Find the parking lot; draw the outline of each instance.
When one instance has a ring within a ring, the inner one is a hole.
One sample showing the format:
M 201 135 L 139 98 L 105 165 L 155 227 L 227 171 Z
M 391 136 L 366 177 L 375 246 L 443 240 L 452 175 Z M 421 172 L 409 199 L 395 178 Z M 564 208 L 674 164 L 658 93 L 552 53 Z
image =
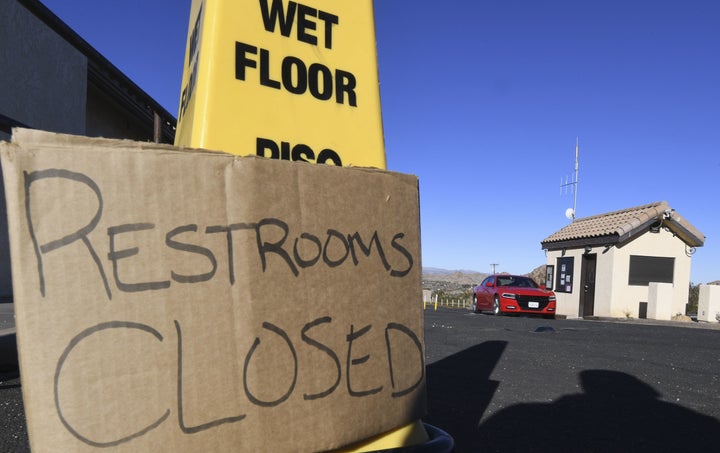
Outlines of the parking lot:
M 424 421 L 445 430 L 455 439 L 456 452 L 569 451 L 617 452 L 622 451 L 716 451 L 720 440 L 720 325 L 615 321 L 553 320 L 529 317 L 498 317 L 472 313 L 466 309 L 428 308 L 425 312 L 425 332 L 429 412 Z M 0 370 L 0 451 L 29 451 L 17 368 L 6 360 Z M 1 337 L 3 357 L 12 359 L 15 344 L 14 335 Z
M 455 438 L 457 452 L 497 451 L 717 451 L 720 440 L 720 330 L 696 324 L 567 320 L 549 320 L 531 317 L 495 317 L 459 309 L 427 309 L 425 313 L 425 332 L 428 379 L 429 412 L 425 421 L 446 431 Z

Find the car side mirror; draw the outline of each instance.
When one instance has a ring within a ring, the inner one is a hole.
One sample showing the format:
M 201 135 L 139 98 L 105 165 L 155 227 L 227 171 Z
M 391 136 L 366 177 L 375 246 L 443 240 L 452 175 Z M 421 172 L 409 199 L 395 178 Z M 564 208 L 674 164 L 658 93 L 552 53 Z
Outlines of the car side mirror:
M 492 287 L 493 285 L 493 283 L 492 282 L 488 282 L 484 285 L 487 287 Z
M 546 285 L 545 284 L 541 284 L 540 286 L 540 290 L 541 289 L 545 290 L 546 289 Z

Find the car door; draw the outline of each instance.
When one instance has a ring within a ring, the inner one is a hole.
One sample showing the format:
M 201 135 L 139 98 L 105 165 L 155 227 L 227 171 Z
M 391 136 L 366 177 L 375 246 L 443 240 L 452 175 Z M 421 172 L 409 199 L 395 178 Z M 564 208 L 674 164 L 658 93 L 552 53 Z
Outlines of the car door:
M 481 284 L 478 293 L 478 307 L 482 309 L 492 309 L 492 292 L 494 288 L 494 276 L 490 276 L 485 279 Z

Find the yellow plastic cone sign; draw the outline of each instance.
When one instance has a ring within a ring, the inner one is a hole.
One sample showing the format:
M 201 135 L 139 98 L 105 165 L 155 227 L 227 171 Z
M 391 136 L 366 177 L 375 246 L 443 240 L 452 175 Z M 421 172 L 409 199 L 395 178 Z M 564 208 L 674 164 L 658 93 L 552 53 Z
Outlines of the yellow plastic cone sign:
M 237 1 L 233 0 L 194 0 L 192 4 L 175 145 L 220 150 L 242 155 L 257 155 L 269 158 L 344 166 L 360 166 L 382 168 L 386 166 L 381 114 L 373 9 L 372 0 L 306 0 L 302 3 L 284 0 Z
M 284 0 L 239 1 L 235 0 L 193 0 L 191 10 L 175 145 L 219 150 L 240 155 L 256 155 L 269 158 L 341 166 L 386 168 L 377 64 L 373 0 L 306 0 L 299 2 Z M 428 438 L 421 423 L 417 421 L 344 450 L 348 452 L 368 451 L 422 443 Z

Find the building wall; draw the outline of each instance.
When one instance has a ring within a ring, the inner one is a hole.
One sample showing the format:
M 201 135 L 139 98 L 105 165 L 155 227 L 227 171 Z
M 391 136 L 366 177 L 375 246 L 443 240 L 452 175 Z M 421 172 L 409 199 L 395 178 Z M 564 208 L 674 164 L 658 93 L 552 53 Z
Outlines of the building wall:
M 16 1 L 2 0 L 0 6 L 0 114 L 35 128 L 73 134 L 85 134 L 87 58 Z
M 86 104 L 87 59 L 83 55 L 18 2 L 2 0 L 0 4 L 0 114 L 34 128 L 74 134 L 85 134 Z M 10 297 L 12 293 L 8 230 L 6 216 L 4 186 L 0 186 L 0 285 L 0 298 Z M 10 136 L 3 132 L 0 139 L 9 140 Z
M 594 316 L 621 318 L 629 317 L 638 318 L 640 302 L 648 302 L 649 286 L 632 286 L 628 284 L 630 255 L 639 255 L 675 258 L 673 292 L 670 313 L 685 313 L 689 289 L 691 259 L 686 253 L 685 243 L 666 230 L 662 230 L 658 233 L 646 233 L 620 247 L 593 247 L 589 253 L 596 255 L 596 269 L 594 311 Z M 574 258 L 574 267 L 572 279 L 575 283 L 571 294 L 556 291 L 558 314 L 573 318 L 580 316 L 580 302 L 582 270 L 582 257 L 585 249 L 567 249 L 564 256 Z M 556 260 L 563 255 L 559 250 L 547 252 L 547 265 L 554 265 L 556 276 L 559 271 Z
M 648 302 L 648 286 L 631 286 L 627 285 L 630 255 L 639 255 L 675 258 L 672 304 L 670 308 L 670 314 L 685 313 L 685 307 L 687 303 L 690 278 L 691 259 L 686 253 L 686 246 L 684 242 L 669 232 L 662 230 L 658 233 L 646 233 L 635 240 L 616 250 L 615 261 L 614 277 L 619 284 L 623 284 L 624 288 L 615 292 L 610 316 L 617 317 L 624 317 L 627 311 L 631 317 L 639 317 L 639 302 Z
M 617 299 L 618 295 L 622 290 L 623 282 L 627 283 L 627 276 L 624 280 L 618 277 L 615 263 L 617 258 L 616 254 L 617 250 L 613 247 L 608 248 L 602 247 L 595 247 L 591 253 L 597 253 L 597 262 L 595 292 L 595 303 L 594 316 L 612 316 L 612 302 Z
M 0 115 L 3 120 L 0 132 L 0 140 L 10 141 L 7 119 L 10 125 L 19 123 L 31 128 L 61 133 L 150 141 L 154 139 L 154 114 L 144 93 L 131 89 L 116 80 L 116 69 L 106 67 L 107 63 L 96 57 L 94 51 L 90 52 L 77 36 L 64 32 L 62 27 L 56 32 L 52 23 L 46 23 L 35 15 L 39 12 L 31 6 L 26 7 L 16 0 L 0 0 Z M 4 188 L 0 183 L 0 300 L 12 296 L 12 290 Z M 88 68 L 94 68 L 97 63 L 101 70 L 88 80 Z M 161 140 L 172 143 L 167 130 Z M 101 83 L 109 83 L 110 88 L 104 92 Z M 167 118 L 168 114 L 163 111 L 163 116 Z M 110 77 L 106 82 L 102 77 Z
M 574 282 L 580 282 L 581 268 L 580 263 L 583 250 L 579 249 L 568 249 L 564 255 L 559 251 L 548 251 L 547 256 L 547 265 L 555 266 L 553 281 L 553 286 L 556 296 L 556 314 L 563 315 L 573 319 L 579 317 L 579 296 L 580 286 L 573 286 L 573 293 L 560 292 L 556 284 L 558 276 L 561 271 L 557 264 L 557 258 L 564 257 L 574 257 L 574 267 L 571 280 Z

